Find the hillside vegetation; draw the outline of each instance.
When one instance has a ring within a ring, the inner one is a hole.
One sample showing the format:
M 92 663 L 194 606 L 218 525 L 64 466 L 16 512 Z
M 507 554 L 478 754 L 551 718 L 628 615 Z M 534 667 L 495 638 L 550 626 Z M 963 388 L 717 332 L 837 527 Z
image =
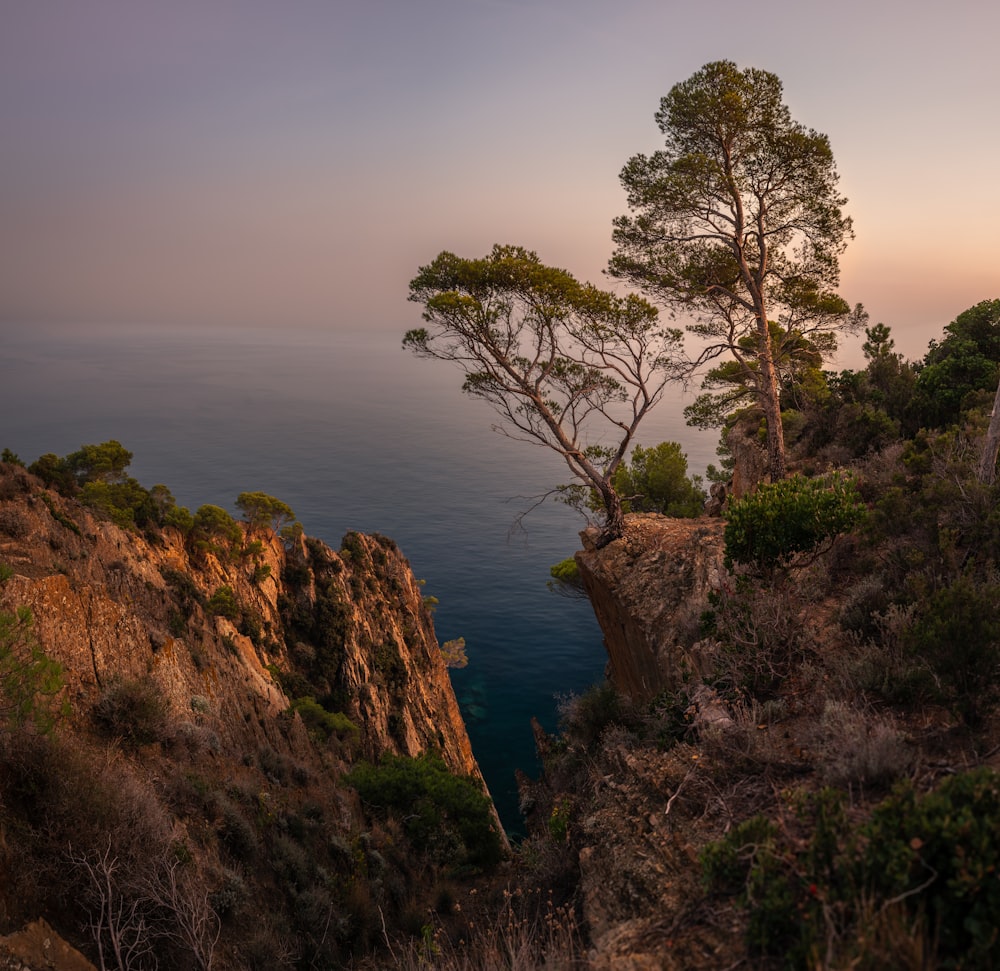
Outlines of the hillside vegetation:
M 680 968 L 994 968 L 1000 951 L 1000 629 L 995 614 L 1000 585 L 1000 492 L 982 455 L 1000 370 L 1000 301 L 984 301 L 958 317 L 918 363 L 895 354 L 887 327 L 869 328 L 864 370 L 832 374 L 810 367 L 788 370 L 782 400 L 791 475 L 780 483 L 751 482 L 762 415 L 752 408 L 721 415 L 724 466 L 744 492 L 728 501 L 722 535 L 699 524 L 632 516 L 625 537 L 607 550 L 578 554 L 592 597 L 612 597 L 624 611 L 605 626 L 614 675 L 623 644 L 639 630 L 650 646 L 646 669 L 624 693 L 612 682 L 566 702 L 562 735 L 545 741 L 545 776 L 526 791 L 535 839 L 555 842 L 594 946 L 587 966 Z M 715 577 L 714 586 L 693 610 L 694 576 Z
M 437 908 L 446 918 L 456 889 L 501 862 L 507 846 L 469 745 L 421 587 L 393 542 L 383 537 L 347 534 L 339 551 L 306 536 L 285 503 L 260 493 L 240 494 L 240 521 L 218 506 L 179 509 L 163 485 L 147 490 L 126 474 L 131 453 L 114 441 L 25 465 L 7 451 L 0 463 L 0 872 L 0 937 L 44 916 L 46 940 L 58 932 L 101 969 L 275 969 L 343 967 L 382 947 L 390 935 L 418 935 Z M 0 967 L 9 952 L 0 940 Z
M 461 731 L 445 737 L 440 711 L 412 700 L 444 670 L 422 594 L 390 541 L 351 534 L 338 553 L 304 537 L 285 506 L 253 492 L 241 495 L 242 523 L 220 509 L 178 510 L 162 486 L 146 491 L 127 479 L 115 442 L 25 467 L 5 452 L 0 499 L 1 632 L 18 660 L 4 669 L 1 844 L 10 881 L 1 899 L 5 930 L 41 914 L 103 967 L 209 967 L 357 967 L 665 969 L 994 969 L 1000 949 L 1000 512 L 1000 489 L 983 454 L 1000 370 L 1000 301 L 984 301 L 958 317 L 918 363 L 896 354 L 887 327 L 868 329 L 863 370 L 829 374 L 806 352 L 783 368 L 782 403 L 790 476 L 773 484 L 761 478 L 762 414 L 753 407 L 714 408 L 722 465 L 710 473 L 729 495 L 721 518 L 671 518 L 646 510 L 637 483 L 622 538 L 576 555 L 588 593 L 605 625 L 613 680 L 563 701 L 560 733 L 537 735 L 544 773 L 519 781 L 529 834 L 508 859 Z M 76 661 L 45 605 L 96 588 Z M 144 646 L 115 617 L 108 602 L 139 605 Z

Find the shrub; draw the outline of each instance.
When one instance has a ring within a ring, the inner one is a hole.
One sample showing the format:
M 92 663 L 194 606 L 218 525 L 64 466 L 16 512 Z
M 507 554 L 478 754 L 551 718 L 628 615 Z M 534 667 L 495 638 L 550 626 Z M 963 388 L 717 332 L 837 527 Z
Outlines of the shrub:
M 122 681 L 111 684 L 104 692 L 92 712 L 97 723 L 106 734 L 134 747 L 165 740 L 168 726 L 168 713 L 167 704 L 157 686 L 149 681 Z
M 357 737 L 359 728 L 343 713 L 328 711 L 311 696 L 304 696 L 293 701 L 290 706 L 291 710 L 297 712 L 312 736 L 325 740 L 335 736 L 341 739 Z
M 240 615 L 240 608 L 232 588 L 224 585 L 218 588 L 205 604 L 205 610 L 210 614 L 226 617 L 231 620 L 236 620 Z
M 997 696 L 997 676 L 1000 669 L 1000 620 L 994 612 L 1000 596 L 1000 582 L 977 583 L 969 575 L 963 575 L 947 587 L 934 593 L 917 615 L 909 631 L 907 643 L 912 652 L 929 663 L 944 688 L 951 707 L 963 720 L 972 725 L 978 724 L 987 710 L 993 707 Z
M 560 729 L 571 741 L 589 747 L 599 740 L 604 731 L 611 725 L 619 725 L 630 729 L 636 722 L 635 714 L 612 684 L 606 681 L 592 686 L 581 695 L 572 695 L 561 700 L 559 707 L 560 715 Z
M 810 642 L 803 636 L 801 609 L 805 599 L 801 586 L 782 584 L 770 589 L 743 575 L 709 594 L 710 610 L 702 616 L 701 633 L 718 641 L 722 649 L 716 658 L 716 677 L 720 683 L 738 691 L 745 690 L 755 697 L 764 698 L 772 694 L 788 676 L 795 664 L 805 656 Z
M 236 545 L 242 541 L 242 530 L 230 514 L 220 507 L 209 504 L 199 507 L 194 516 L 187 538 L 197 552 L 210 552 L 220 557 L 228 557 Z
M 995 917 L 1000 910 L 1000 774 L 986 767 L 946 779 L 935 790 L 920 796 L 909 783 L 900 783 L 860 827 L 849 818 L 842 795 L 831 788 L 791 799 L 795 819 L 785 819 L 780 826 L 761 815 L 747 821 L 701 852 L 703 872 L 708 888 L 736 896 L 738 903 L 748 910 L 747 942 L 755 953 L 782 957 L 787 968 L 816 968 L 821 958 L 841 958 L 831 966 L 850 966 L 888 908 L 903 905 L 914 927 L 924 922 L 934 933 L 940 966 L 986 971 L 994 966 L 1000 934 Z
M 748 565 L 765 574 L 772 574 L 777 568 L 797 565 L 841 534 L 851 530 L 862 521 L 865 511 L 852 478 L 835 474 L 825 480 L 795 476 L 777 483 L 760 486 L 754 493 L 731 505 L 725 532 L 725 564 L 731 570 L 734 562 Z
M 547 582 L 548 589 L 561 595 L 573 598 L 586 598 L 587 595 L 579 567 L 574 557 L 570 557 L 550 567 L 550 575 L 552 579 Z
M 626 512 L 653 512 L 672 517 L 698 517 L 703 511 L 706 497 L 698 477 L 692 479 L 687 476 L 687 458 L 678 442 L 664 442 L 646 449 L 638 445 L 634 448 L 629 462 L 621 464 L 616 470 L 613 480 L 614 487 L 622 499 Z
M 380 764 L 359 763 L 344 778 L 346 783 L 356 789 L 368 811 L 380 815 L 397 817 L 414 846 L 424 848 L 436 862 L 454 866 L 492 866 L 499 862 L 503 854 L 502 843 L 489 798 L 473 780 L 452 774 L 437 753 L 428 752 L 417 758 L 386 755 Z

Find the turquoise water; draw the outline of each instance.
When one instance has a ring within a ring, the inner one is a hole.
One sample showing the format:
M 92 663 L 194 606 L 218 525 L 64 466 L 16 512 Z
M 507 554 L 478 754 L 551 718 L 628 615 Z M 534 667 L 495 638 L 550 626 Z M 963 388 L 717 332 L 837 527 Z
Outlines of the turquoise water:
M 553 595 L 546 587 L 549 566 L 577 550 L 581 520 L 565 507 L 549 502 L 526 517 L 525 532 L 511 535 L 512 523 L 537 495 L 568 478 L 557 455 L 492 433 L 490 408 L 460 395 L 460 376 L 441 363 L 417 360 L 400 349 L 400 336 L 263 330 L 41 326 L 7 327 L 0 345 L 0 443 L 30 462 L 46 451 L 64 455 L 84 444 L 116 438 L 135 454 L 130 471 L 145 487 L 164 482 L 182 505 L 216 504 L 231 510 L 240 491 L 261 490 L 288 502 L 307 531 L 337 548 L 348 530 L 383 533 L 398 542 L 428 594 L 440 599 L 435 618 L 439 641 L 464 636 L 470 664 L 451 673 L 475 752 L 507 828 L 519 826 L 514 769 L 537 772 L 529 719 L 534 716 L 550 731 L 557 723 L 558 699 L 601 680 L 606 657 L 589 604 Z M 683 442 L 695 472 L 713 458 L 713 438 L 686 429 L 677 402 L 664 404 L 640 440 L 649 445 L 669 438 Z

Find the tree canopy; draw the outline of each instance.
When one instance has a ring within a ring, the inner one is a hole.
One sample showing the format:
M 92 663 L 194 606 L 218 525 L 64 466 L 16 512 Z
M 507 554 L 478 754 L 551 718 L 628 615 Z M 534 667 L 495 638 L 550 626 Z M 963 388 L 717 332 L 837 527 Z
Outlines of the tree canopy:
M 694 320 L 688 329 L 707 342 L 701 361 L 729 353 L 752 388 L 767 423 L 768 466 L 772 480 L 785 476 L 785 448 L 781 422 L 780 379 L 770 322 L 794 338 L 808 337 L 815 346 L 831 346 L 816 335 L 859 324 L 865 320 L 860 306 L 853 311 L 837 293 L 839 257 L 852 235 L 851 220 L 841 210 L 846 201 L 837 190 L 838 177 L 828 138 L 792 120 L 777 75 L 757 69 L 740 70 L 730 60 L 709 63 L 663 98 L 655 119 L 665 138 L 665 147 L 651 155 L 635 155 L 620 173 L 632 214 L 614 220 L 615 251 L 608 267 L 611 275 L 631 282 L 671 309 Z
M 252 528 L 262 530 L 269 527 L 278 534 L 283 526 L 294 521 L 295 516 L 291 508 L 282 501 L 261 491 L 240 493 L 236 500 L 236 507 L 242 511 L 247 522 Z
M 494 428 L 512 438 L 547 447 L 563 457 L 573 476 L 599 494 L 606 514 L 601 543 L 622 535 L 624 513 L 612 479 L 644 417 L 660 401 L 667 383 L 683 374 L 679 356 L 680 331 L 660 326 L 657 309 L 635 294 L 623 298 L 576 280 L 569 272 L 543 265 L 535 253 L 518 246 L 496 245 L 487 257 L 469 260 L 444 251 L 410 282 L 410 299 L 424 305 L 423 319 L 429 326 L 408 331 L 402 345 L 421 356 L 455 363 L 464 373 L 463 392 L 488 402 L 501 418 Z
M 996 389 L 1000 372 L 1000 299 L 982 301 L 964 311 L 944 328 L 944 337 L 940 342 L 932 340 L 918 372 L 916 386 L 916 409 L 921 422 L 927 426 L 940 427 L 959 420 L 965 398 L 972 392 Z

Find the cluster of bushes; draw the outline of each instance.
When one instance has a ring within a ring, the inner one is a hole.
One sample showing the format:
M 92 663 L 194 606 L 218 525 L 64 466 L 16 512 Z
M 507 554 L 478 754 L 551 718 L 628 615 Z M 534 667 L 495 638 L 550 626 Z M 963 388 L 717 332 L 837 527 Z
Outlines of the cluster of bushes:
M 492 867 L 503 858 L 503 845 L 489 797 L 474 781 L 452 774 L 437 752 L 428 752 L 416 758 L 386 755 L 379 764 L 360 762 L 344 778 L 346 783 L 356 789 L 369 812 L 385 817 L 391 816 L 400 822 L 415 852 L 424 854 L 434 862 L 454 869 Z
M 875 806 L 868 819 L 858 826 L 849 816 L 843 793 L 832 789 L 789 795 L 789 813 L 778 822 L 759 814 L 738 825 L 723 839 L 706 847 L 701 857 L 707 886 L 715 893 L 732 896 L 748 913 L 747 940 L 754 954 L 780 957 L 785 967 L 804 968 L 835 960 L 839 966 L 885 967 L 900 959 L 884 932 L 890 918 L 923 949 L 927 965 L 984 970 L 993 967 L 1000 939 L 996 916 L 1000 909 L 1000 775 L 985 767 L 946 779 L 935 789 L 922 795 L 905 782 Z
M 256 557 L 262 550 L 261 540 L 250 540 L 244 534 L 244 528 L 223 508 L 210 504 L 202 505 L 193 515 L 187 508 L 179 506 L 168 488 L 160 483 L 148 490 L 126 472 L 134 455 L 115 439 L 96 445 L 86 445 L 63 457 L 47 452 L 26 468 L 63 496 L 74 498 L 123 528 L 140 530 L 153 537 L 161 528 L 172 527 L 183 534 L 191 551 L 196 554 L 211 553 L 220 558 Z M 260 491 L 240 493 L 235 505 L 243 514 L 247 535 L 272 530 L 281 536 L 294 534 L 294 513 L 286 503 Z M 2 460 L 24 466 L 19 457 L 5 448 Z M 253 576 L 258 583 L 269 574 L 267 568 L 258 566 Z

